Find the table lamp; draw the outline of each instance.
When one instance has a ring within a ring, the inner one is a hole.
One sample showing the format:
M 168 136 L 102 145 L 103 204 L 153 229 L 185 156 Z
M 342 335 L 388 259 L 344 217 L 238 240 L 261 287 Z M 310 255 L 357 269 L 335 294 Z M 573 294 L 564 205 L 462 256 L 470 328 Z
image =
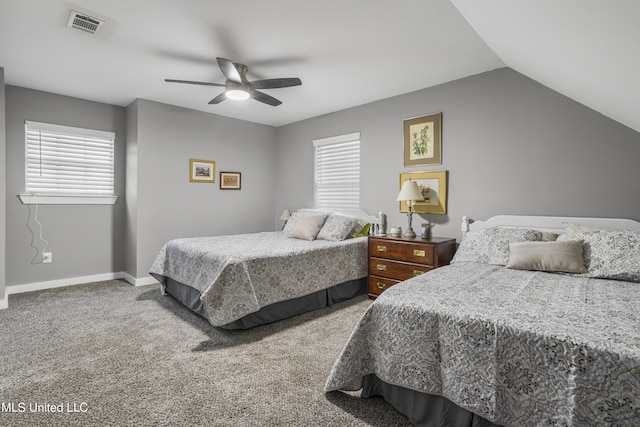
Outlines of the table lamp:
M 283 230 L 287 222 L 291 215 L 289 209 L 284 209 L 279 219 L 282 221 L 284 221 L 283 226 Z
M 413 204 L 418 201 L 423 201 L 425 200 L 419 187 L 415 181 L 410 180 L 406 180 L 403 185 L 399 194 L 396 201 L 405 201 L 408 206 L 408 226 L 407 230 L 403 233 L 403 237 L 410 238 L 415 238 L 416 235 L 412 228 L 412 224 Z

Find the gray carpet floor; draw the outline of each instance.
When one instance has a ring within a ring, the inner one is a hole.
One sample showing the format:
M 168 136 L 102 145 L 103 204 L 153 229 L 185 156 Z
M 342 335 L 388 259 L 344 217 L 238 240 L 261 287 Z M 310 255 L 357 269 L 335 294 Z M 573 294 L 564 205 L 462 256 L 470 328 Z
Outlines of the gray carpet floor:
M 161 295 L 157 285 L 134 287 L 123 281 L 109 281 L 9 296 L 9 309 L 0 310 L 0 426 L 147 425 L 268 426 L 409 426 L 408 420 L 380 398 L 362 399 L 351 393 L 323 393 L 323 386 L 330 370 L 355 325 L 370 303 L 364 296 L 325 309 L 244 331 L 227 331 L 214 328 L 170 297 Z

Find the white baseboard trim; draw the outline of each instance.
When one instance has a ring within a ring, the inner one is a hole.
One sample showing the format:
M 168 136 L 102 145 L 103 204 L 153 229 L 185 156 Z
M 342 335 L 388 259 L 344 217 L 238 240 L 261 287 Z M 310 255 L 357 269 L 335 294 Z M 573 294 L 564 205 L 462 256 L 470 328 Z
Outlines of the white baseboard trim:
M 11 286 L 7 286 L 7 293 L 11 295 L 21 293 L 35 291 L 82 284 L 123 278 L 120 273 L 107 273 L 103 274 L 70 278 L 48 281 L 38 282 L 27 284 Z
M 123 277 L 121 277 L 134 286 L 143 286 L 148 285 L 155 284 L 159 283 L 156 279 L 151 276 L 149 276 L 141 278 L 136 278 L 125 272 L 122 272 Z
M 123 279 L 135 286 L 139 286 L 158 283 L 154 278 L 150 276 L 138 279 L 125 272 L 117 272 L 113 273 L 109 273 L 94 275 L 48 281 L 5 287 L 5 299 L 0 301 L 0 308 L 2 308 L 3 300 L 8 307 L 7 295 L 55 288 L 110 280 Z
M 2 299 L 0 299 L 0 310 L 3 309 L 7 309 L 8 307 L 8 295 L 7 290 L 5 285 L 4 294 L 4 298 Z

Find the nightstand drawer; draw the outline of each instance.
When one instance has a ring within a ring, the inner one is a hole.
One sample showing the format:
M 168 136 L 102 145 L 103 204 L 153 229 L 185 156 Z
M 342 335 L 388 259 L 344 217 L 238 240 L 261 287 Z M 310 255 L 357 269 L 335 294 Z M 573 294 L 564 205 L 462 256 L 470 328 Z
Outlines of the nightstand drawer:
M 449 238 L 433 237 L 429 239 L 419 239 L 379 236 L 370 236 L 368 240 L 368 296 L 374 299 L 385 290 L 399 282 L 412 278 L 449 263 L 453 256 L 456 246 L 456 239 Z
M 384 241 L 369 239 L 369 254 L 373 257 L 384 258 L 397 260 L 399 259 L 404 261 L 430 265 L 434 266 L 434 250 L 433 245 L 398 242 L 388 240 Z
M 377 296 L 390 287 L 400 282 L 400 281 L 373 276 L 368 276 L 368 294 L 373 296 Z
M 402 281 L 422 274 L 432 269 L 432 267 L 430 266 L 413 263 L 409 263 L 400 261 L 396 261 L 373 257 L 369 259 L 369 275 L 374 275 L 398 280 Z

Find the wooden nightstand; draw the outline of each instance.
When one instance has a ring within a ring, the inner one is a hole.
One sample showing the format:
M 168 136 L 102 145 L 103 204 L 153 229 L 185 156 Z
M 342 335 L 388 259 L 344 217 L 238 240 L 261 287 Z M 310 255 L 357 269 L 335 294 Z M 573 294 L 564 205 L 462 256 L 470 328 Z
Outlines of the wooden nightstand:
M 368 292 L 369 298 L 374 299 L 390 286 L 444 265 L 449 264 L 456 250 L 456 240 L 451 238 L 444 238 L 434 237 L 430 239 L 422 239 L 418 237 L 414 239 L 369 236 L 368 245 L 369 264 L 368 271 Z

